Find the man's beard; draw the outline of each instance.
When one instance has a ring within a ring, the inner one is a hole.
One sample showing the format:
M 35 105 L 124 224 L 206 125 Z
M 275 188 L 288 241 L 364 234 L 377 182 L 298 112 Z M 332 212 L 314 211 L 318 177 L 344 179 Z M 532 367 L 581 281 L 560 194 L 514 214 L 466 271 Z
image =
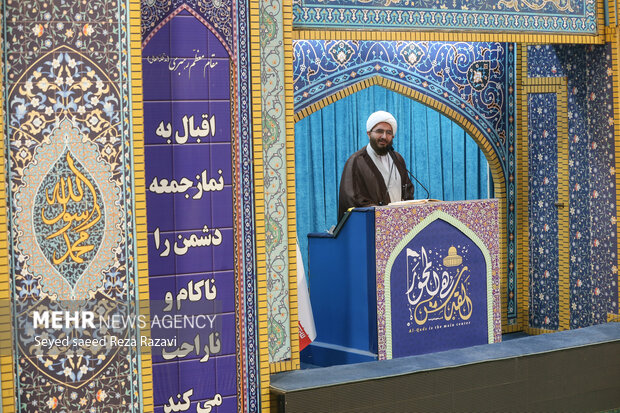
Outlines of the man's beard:
M 378 145 L 375 140 L 375 142 L 372 142 L 371 140 L 371 146 L 377 155 L 382 156 L 386 155 L 388 153 L 390 146 L 380 147 Z

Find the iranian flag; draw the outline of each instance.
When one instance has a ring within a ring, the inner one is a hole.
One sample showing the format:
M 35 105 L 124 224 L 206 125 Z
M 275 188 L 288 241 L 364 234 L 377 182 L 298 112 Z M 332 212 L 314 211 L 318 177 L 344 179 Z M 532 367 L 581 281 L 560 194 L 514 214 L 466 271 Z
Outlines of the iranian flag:
M 302 257 L 298 242 L 296 246 L 297 264 L 297 280 L 298 302 L 298 314 L 299 336 L 299 347 L 300 351 L 309 345 L 316 337 L 316 333 L 312 310 L 305 273 Z

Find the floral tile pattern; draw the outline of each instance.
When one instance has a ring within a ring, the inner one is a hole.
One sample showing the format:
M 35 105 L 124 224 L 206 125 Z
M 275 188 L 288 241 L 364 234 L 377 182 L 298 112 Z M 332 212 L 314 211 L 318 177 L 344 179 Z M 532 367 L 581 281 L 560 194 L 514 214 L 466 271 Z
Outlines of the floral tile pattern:
M 292 359 L 291 314 L 289 288 L 289 219 L 287 195 L 288 191 L 294 191 L 294 186 L 287 188 L 287 161 L 286 95 L 285 77 L 286 73 L 284 52 L 285 32 L 283 7 L 285 2 L 260 2 L 260 66 L 261 88 L 263 162 L 264 170 L 263 176 L 265 192 L 265 225 L 268 319 L 268 339 L 269 361 L 273 363 Z
M 5 73 L 8 159 L 11 277 L 15 293 L 12 299 L 15 326 L 17 404 L 21 411 L 87 411 L 140 412 L 141 389 L 137 347 L 129 348 L 93 346 L 79 340 L 98 338 L 99 330 L 55 328 L 33 324 L 33 314 L 72 310 L 102 315 L 136 314 L 137 281 L 134 208 L 132 134 L 129 58 L 129 3 L 96 0 L 77 4 L 70 2 L 39 2 L 34 4 L 14 1 L 5 3 L 6 30 L 4 46 L 7 61 Z M 106 333 L 131 338 L 139 335 L 136 325 L 109 329 Z M 45 340 L 57 340 L 55 345 L 46 347 L 41 342 Z
M 618 314 L 617 257 L 616 189 L 615 184 L 615 154 L 612 81 L 611 44 L 586 48 L 588 59 L 584 76 L 588 79 L 596 79 L 588 91 L 587 102 L 588 112 L 584 117 L 590 120 L 589 164 L 588 175 L 591 182 L 589 194 L 591 219 L 591 267 L 592 281 L 590 292 L 592 318 L 590 324 L 606 322 L 608 313 Z
M 597 26 L 596 13 L 594 1 L 538 3 L 523 0 L 515 1 L 461 0 L 449 1 L 424 0 L 415 2 L 407 0 L 329 0 L 295 0 L 294 5 L 294 23 L 297 28 L 320 28 L 357 29 L 368 27 L 375 29 L 420 29 L 449 28 L 453 30 L 516 31 L 524 32 L 579 33 L 596 33 Z
M 533 46 L 528 48 L 528 73 L 530 77 L 566 77 L 568 90 L 569 172 L 569 220 L 570 248 L 570 325 L 572 329 L 605 322 L 609 313 L 618 313 L 616 213 L 614 129 L 612 83 L 611 44 L 599 46 Z M 535 157 L 545 153 L 538 147 L 532 146 L 530 155 Z M 534 203 L 531 207 L 533 214 L 540 214 L 540 206 Z M 542 315 L 529 315 L 541 319 Z M 550 159 L 551 164 L 558 161 Z
M 559 329 L 559 279 L 558 218 L 556 204 L 558 200 L 558 166 L 553 161 L 557 156 L 557 99 L 555 93 L 528 94 L 529 134 L 529 201 L 530 209 L 529 220 L 530 248 L 529 277 L 530 283 L 529 290 L 530 302 L 529 314 L 530 326 L 554 330 Z

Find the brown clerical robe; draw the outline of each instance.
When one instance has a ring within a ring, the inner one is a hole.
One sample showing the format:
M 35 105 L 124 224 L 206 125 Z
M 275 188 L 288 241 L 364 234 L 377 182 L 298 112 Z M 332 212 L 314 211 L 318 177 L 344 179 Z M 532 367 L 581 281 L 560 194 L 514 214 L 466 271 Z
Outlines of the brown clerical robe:
M 356 207 L 386 205 L 390 204 L 390 199 L 387 188 L 382 175 L 367 152 L 366 146 L 352 155 L 345 164 L 341 179 L 339 193 L 339 205 L 338 220 L 340 220 L 346 211 L 352 207 Z M 394 151 L 390 151 L 389 153 L 401 177 L 402 189 L 401 197 L 403 201 L 413 199 L 414 189 L 413 185 L 408 175 L 405 162 L 401 155 Z

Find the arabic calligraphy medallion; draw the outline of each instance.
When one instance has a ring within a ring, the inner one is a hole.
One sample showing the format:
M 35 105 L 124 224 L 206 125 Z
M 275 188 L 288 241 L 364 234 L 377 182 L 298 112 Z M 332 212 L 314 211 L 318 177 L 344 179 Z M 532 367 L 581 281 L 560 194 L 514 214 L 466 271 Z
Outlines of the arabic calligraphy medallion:
M 82 133 L 72 120 L 66 118 L 59 121 L 49 135 L 36 150 L 35 160 L 27 167 L 22 190 L 16 195 L 16 206 L 23 212 L 16 216 L 17 248 L 25 255 L 27 270 L 40 280 L 42 293 L 60 300 L 83 300 L 89 298 L 102 284 L 105 270 L 115 264 L 115 250 L 121 239 L 121 211 L 119 205 L 119 190 L 112 182 L 110 169 L 97 157 L 93 156 L 93 144 L 82 140 Z
M 464 226 L 452 218 L 450 223 L 440 218 L 431 220 L 406 242 L 401 243 L 403 249 L 394 251 L 395 260 L 390 272 L 390 311 L 392 346 L 392 356 L 396 357 L 442 350 L 487 342 L 488 309 L 487 296 L 487 255 L 482 251 L 483 246 L 463 232 Z
M 82 274 L 87 268 L 102 242 L 105 223 L 104 211 L 101 192 L 91 175 L 67 148 L 42 181 L 35 198 L 35 205 L 39 205 L 40 211 L 35 210 L 33 214 L 33 223 L 38 244 L 50 264 L 74 287 Z

